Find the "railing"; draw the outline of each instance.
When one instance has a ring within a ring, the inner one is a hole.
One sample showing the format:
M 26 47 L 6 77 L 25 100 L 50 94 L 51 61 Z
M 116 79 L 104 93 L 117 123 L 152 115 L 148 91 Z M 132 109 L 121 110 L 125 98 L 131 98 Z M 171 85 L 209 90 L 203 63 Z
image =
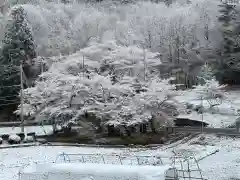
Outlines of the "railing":
M 62 161 L 66 163 L 80 162 L 81 163 L 97 163 L 112 164 L 131 165 L 146 165 L 159 166 L 165 164 L 171 163 L 171 159 L 170 161 L 169 157 L 151 156 L 130 156 L 118 155 L 110 154 L 112 155 L 106 154 L 76 154 L 62 153 L 58 155 L 55 161 L 56 163 L 60 161 Z

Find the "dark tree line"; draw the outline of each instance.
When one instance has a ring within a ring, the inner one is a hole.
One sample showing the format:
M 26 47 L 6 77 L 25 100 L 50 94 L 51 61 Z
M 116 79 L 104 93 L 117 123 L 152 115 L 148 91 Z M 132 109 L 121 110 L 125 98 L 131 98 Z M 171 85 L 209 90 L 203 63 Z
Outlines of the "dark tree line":
M 219 59 L 217 59 L 215 63 L 213 68 L 215 71 L 215 75 L 217 79 L 220 83 L 235 85 L 239 85 L 240 83 L 240 40 L 239 42 L 240 36 L 240 25 L 238 21 L 237 20 L 238 15 L 239 17 L 239 13 L 237 10 L 235 5 L 230 5 L 226 3 L 224 3 L 220 5 L 220 15 L 218 19 L 221 24 L 221 31 L 223 40 L 218 50 L 218 55 Z

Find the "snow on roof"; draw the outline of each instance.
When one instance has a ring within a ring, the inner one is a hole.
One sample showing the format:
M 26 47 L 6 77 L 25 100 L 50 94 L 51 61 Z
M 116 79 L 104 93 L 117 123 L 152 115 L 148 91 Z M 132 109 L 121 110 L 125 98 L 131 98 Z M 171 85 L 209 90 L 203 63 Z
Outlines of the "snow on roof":
M 125 165 L 99 164 L 88 163 L 63 163 L 59 164 L 34 164 L 27 167 L 23 169 L 22 173 L 20 180 L 26 180 L 35 176 L 35 175 L 39 177 L 39 175 L 45 176 L 51 174 L 47 180 L 54 180 L 60 177 L 63 178 L 64 174 L 69 176 L 70 174 L 72 180 L 76 180 L 87 177 L 90 177 L 94 179 L 113 179 L 111 178 L 118 179 L 140 179 L 144 180 L 148 179 L 155 180 L 153 179 L 160 180 L 164 180 L 164 175 L 166 170 L 170 168 L 170 165 L 156 166 L 147 166 Z

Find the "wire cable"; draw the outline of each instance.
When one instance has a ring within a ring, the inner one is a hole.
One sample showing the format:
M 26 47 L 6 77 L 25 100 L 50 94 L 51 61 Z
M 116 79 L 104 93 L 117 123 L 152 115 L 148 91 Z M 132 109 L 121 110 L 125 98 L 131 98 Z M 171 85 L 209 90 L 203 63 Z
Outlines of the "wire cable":
M 19 86 L 20 88 L 20 85 L 16 85 L 6 86 L 1 86 L 0 84 L 0 89 L 3 88 L 7 87 L 5 88 L 12 87 L 18 87 Z
M 2 98 L 8 98 L 15 97 L 19 97 L 19 95 L 14 95 L 10 96 L 0 96 L 0 100 Z
M 12 105 L 16 104 L 20 104 L 20 102 L 14 102 L 16 103 L 12 103 L 0 104 L 0 108 L 2 106 Z

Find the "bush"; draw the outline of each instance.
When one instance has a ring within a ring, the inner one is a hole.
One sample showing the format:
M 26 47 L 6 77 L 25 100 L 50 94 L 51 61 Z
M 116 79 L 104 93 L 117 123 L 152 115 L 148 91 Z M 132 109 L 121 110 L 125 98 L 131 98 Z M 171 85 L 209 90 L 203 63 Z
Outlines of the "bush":
M 30 132 L 32 133 L 27 133 L 27 136 L 31 136 L 35 142 L 36 138 L 36 133 L 34 132 Z
M 18 136 L 22 139 L 20 140 L 24 140 L 25 136 L 25 134 L 23 133 L 17 133 L 17 137 Z
M 158 144 L 162 144 L 166 142 L 166 139 L 162 136 L 164 135 L 160 134 L 149 133 L 147 134 L 135 135 L 123 137 L 117 137 L 105 138 L 108 140 L 108 144 L 111 145 L 135 145 L 141 145 Z
M 32 136 L 26 136 L 24 140 L 23 139 L 24 143 L 29 143 L 34 142 L 34 137 Z
M 3 142 L 3 140 L 0 136 L 0 144 L 4 143 Z
M 10 135 L 8 139 L 8 143 L 11 144 L 20 144 L 21 140 L 20 136 L 16 135 Z
M 8 140 L 9 136 L 9 134 L 3 134 L 1 138 L 4 140 Z

